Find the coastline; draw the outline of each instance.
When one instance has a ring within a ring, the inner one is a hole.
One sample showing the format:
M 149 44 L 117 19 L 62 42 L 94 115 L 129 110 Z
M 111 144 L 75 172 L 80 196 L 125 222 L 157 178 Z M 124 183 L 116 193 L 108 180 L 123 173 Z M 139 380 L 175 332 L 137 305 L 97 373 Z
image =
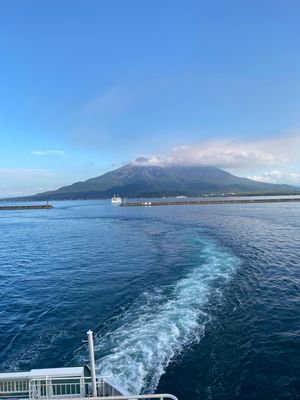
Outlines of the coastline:
M 120 207 L 130 207 L 151 206 L 171 206 L 176 205 L 174 206 L 181 205 L 201 205 L 224 204 L 248 204 L 271 203 L 279 203 L 296 202 L 300 202 L 300 198 L 273 198 L 267 199 L 234 199 L 224 200 L 203 200 L 197 201 L 193 200 L 177 201 L 163 201 L 141 202 L 125 202 L 121 203 Z
M 41 209 L 50 209 L 54 208 L 52 205 L 48 204 L 46 205 L 25 205 L 21 206 L 17 205 L 4 206 L 0 206 L 0 211 L 13 210 L 24 210 Z

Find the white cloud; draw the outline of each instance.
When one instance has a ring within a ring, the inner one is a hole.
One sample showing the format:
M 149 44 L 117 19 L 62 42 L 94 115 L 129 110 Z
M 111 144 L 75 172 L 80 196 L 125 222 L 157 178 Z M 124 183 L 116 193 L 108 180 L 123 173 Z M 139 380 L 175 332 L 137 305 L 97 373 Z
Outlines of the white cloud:
M 232 140 L 207 141 L 201 143 L 184 145 L 175 147 L 166 155 L 159 155 L 141 156 L 134 162 L 138 165 L 200 165 L 213 166 L 226 169 L 235 174 L 241 176 L 249 175 L 250 179 L 274 183 L 287 183 L 296 185 L 300 185 L 300 143 L 300 132 L 295 134 L 261 140 L 243 142 Z
M 191 164 L 210 165 L 223 168 L 247 167 L 254 164 L 265 165 L 274 165 L 276 162 L 285 163 L 289 160 L 283 154 L 278 161 L 271 152 L 266 151 L 258 146 L 250 143 L 244 144 L 229 142 L 213 142 L 200 145 L 187 145 L 174 148 L 171 153 L 168 159 L 173 160 L 177 163 L 182 164 Z
M 252 179 L 258 181 L 272 183 L 287 183 L 295 185 L 300 185 L 300 173 L 291 173 L 274 170 L 269 172 L 265 172 L 261 175 L 248 176 L 249 179 Z
M 31 152 L 33 153 L 31 154 L 38 156 L 53 156 L 51 155 L 58 156 L 64 156 L 65 154 L 66 153 L 62 150 L 47 150 L 45 151 L 35 150 Z
M 208 165 L 223 168 L 249 168 L 267 166 L 274 166 L 287 165 L 294 160 L 298 160 L 300 152 L 300 134 L 291 135 L 264 140 L 241 142 L 242 141 L 226 140 L 211 141 L 195 144 L 188 144 L 175 147 L 166 155 L 153 155 L 146 157 L 141 157 L 136 162 L 140 164 L 164 165 L 169 164 L 192 165 Z

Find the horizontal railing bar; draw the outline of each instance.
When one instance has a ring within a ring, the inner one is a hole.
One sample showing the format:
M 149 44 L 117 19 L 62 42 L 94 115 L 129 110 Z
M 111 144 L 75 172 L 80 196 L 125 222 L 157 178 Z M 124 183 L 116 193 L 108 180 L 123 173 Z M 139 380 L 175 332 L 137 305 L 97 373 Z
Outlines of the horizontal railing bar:
M 58 377 L 52 376 L 44 376 L 46 377 L 37 378 L 33 378 L 29 380 L 25 379 L 21 380 L 21 379 L 10 378 L 12 377 L 3 378 L 0 380 L 0 384 L 5 382 L 27 382 L 31 383 L 32 382 L 36 382 L 54 380 L 54 381 L 59 380 L 67 381 L 68 380 L 78 380 L 91 381 L 91 377 L 75 376 Z M 101 376 L 97 377 L 98 382 L 107 379 L 113 380 L 115 379 L 111 376 Z
M 149 399 L 170 400 L 178 400 L 174 395 L 165 393 L 163 394 L 128 394 L 122 395 L 117 387 L 112 386 L 108 381 L 114 382 L 113 377 L 98 377 L 97 388 L 99 391 L 97 397 L 89 397 L 88 384 L 89 386 L 92 380 L 88 377 L 53 377 L 46 377 L 34 379 L 34 378 L 29 381 L 29 399 L 34 400 L 76 400 L 80 399 L 84 400 L 88 398 L 88 400 L 145 400 Z M 112 389 L 111 395 L 101 396 L 102 390 L 104 394 L 110 394 L 104 392 L 103 389 L 107 383 Z M 117 392 L 117 395 L 113 394 Z
M 28 393 L 28 390 L 7 390 L 1 391 L 0 389 L 0 394 L 3 393 Z
M 167 394 L 155 394 L 135 395 L 131 394 L 126 396 L 122 395 L 116 396 L 110 396 L 92 397 L 88 397 L 89 400 L 132 400 L 153 399 L 165 399 L 178 400 L 176 396 L 169 394 L 165 393 Z M 75 399 L 78 400 L 78 398 Z M 71 400 L 73 399 L 68 399 Z
M 48 381 L 52 380 L 56 381 L 57 380 L 69 381 L 68 380 L 74 381 L 72 380 L 80 380 L 84 381 L 91 380 L 91 378 L 89 377 L 82 377 L 78 376 L 70 377 L 60 377 L 48 376 L 44 376 L 46 377 L 38 378 L 33 378 L 29 380 L 29 383 L 34 382 Z M 107 378 L 109 377 L 105 377 L 104 379 Z M 98 379 L 102 379 L 102 376 L 101 378 Z
M 80 385 L 81 383 L 82 382 L 77 382 L 61 383 L 55 383 L 48 381 L 49 382 L 42 384 L 44 383 L 40 384 L 38 382 L 38 385 L 42 387 L 42 386 L 46 387 L 44 386 L 61 386 L 61 387 L 65 386 L 76 385 Z M 31 386 L 33 386 L 32 384 Z

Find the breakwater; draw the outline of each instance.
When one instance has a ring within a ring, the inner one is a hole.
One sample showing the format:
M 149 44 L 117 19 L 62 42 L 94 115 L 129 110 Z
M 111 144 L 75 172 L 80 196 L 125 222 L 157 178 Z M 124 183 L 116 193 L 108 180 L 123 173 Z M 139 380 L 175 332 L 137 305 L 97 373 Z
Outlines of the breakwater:
M 268 198 L 260 199 L 254 198 L 256 199 L 227 199 L 221 200 L 223 199 L 213 200 L 196 200 L 174 201 L 156 201 L 150 202 L 152 201 L 144 202 L 125 202 L 121 203 L 121 207 L 128 207 L 149 206 L 172 206 L 172 205 L 176 206 L 181 205 L 201 205 L 224 204 L 247 204 L 270 203 L 279 203 L 296 202 L 300 202 L 300 198 L 274 198 L 266 199 Z
M 53 207 L 53 206 L 48 204 L 46 205 L 24 205 L 20 206 L 18 205 L 14 205 L 0 206 L 0 211 L 5 210 L 25 210 L 42 209 L 52 209 Z

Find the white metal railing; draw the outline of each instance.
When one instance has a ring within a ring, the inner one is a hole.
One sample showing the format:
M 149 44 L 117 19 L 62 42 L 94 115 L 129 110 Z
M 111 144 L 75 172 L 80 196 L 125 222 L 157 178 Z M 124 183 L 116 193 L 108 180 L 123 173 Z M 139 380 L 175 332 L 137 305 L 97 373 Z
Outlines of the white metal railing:
M 158 399 L 162 400 L 167 399 L 174 400 L 178 400 L 176 396 L 166 393 L 162 393 L 164 394 L 152 394 L 138 395 L 134 395 L 132 394 L 124 396 L 125 395 L 117 396 L 106 396 L 94 398 L 90 398 L 90 400 L 133 400 L 152 399 Z
M 47 377 L 43 378 L 35 379 L 29 381 L 29 400 L 42 400 L 73 398 L 84 398 L 91 395 L 90 387 L 91 387 L 90 379 L 88 378 L 77 377 L 71 378 L 55 377 Z
M 155 399 L 163 400 L 168 399 L 173 400 L 177 400 L 177 398 L 170 394 L 153 394 L 139 395 L 127 394 L 123 389 L 119 387 L 111 377 L 102 377 L 97 379 L 97 397 L 93 396 L 91 378 L 46 378 L 36 379 L 29 381 L 29 400 L 61 400 L 65 399 L 70 400 L 75 400 L 87 398 L 90 400 L 132 400 Z
M 16 395 L 20 394 L 20 395 L 28 393 L 29 388 L 28 381 L 28 380 L 21 379 L 23 380 L 18 379 L 14 380 L 11 379 L 5 380 L 0 381 L 0 395 L 16 394 Z
M 0 382 L 0 397 L 27 397 L 31 400 L 76 400 L 89 398 L 89 400 L 133 400 L 154 399 L 165 400 L 163 399 L 176 400 L 178 399 L 170 394 L 160 394 L 132 395 L 118 385 L 112 377 L 96 377 L 94 358 L 93 333 L 90 329 L 87 333 L 88 339 L 91 369 L 91 377 L 83 377 L 79 374 L 76 376 L 65 375 L 61 372 L 58 377 L 44 375 L 42 378 L 30 379 L 31 373 L 23 373 L 16 378 L 16 375 L 2 374 Z M 59 368 L 56 372 L 59 373 Z

